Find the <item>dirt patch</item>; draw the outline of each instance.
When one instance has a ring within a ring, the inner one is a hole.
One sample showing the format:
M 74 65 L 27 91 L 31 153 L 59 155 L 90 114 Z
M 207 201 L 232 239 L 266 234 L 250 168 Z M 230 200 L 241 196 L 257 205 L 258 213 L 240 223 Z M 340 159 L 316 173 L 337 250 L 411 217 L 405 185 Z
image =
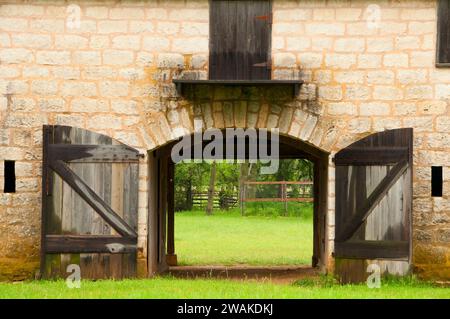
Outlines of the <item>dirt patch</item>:
M 175 277 L 180 278 L 212 278 L 238 280 L 248 280 L 267 281 L 279 284 L 290 284 L 300 279 L 317 277 L 320 273 L 319 269 L 308 266 L 257 266 L 240 265 L 236 266 L 175 266 L 169 268 L 169 273 Z

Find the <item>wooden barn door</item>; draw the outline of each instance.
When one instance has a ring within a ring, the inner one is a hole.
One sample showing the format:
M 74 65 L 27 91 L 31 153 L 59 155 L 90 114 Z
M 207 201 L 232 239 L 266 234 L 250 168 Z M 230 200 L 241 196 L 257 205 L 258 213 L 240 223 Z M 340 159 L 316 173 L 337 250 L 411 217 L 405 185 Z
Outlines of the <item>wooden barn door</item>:
M 336 169 L 336 197 L 335 244 L 336 272 L 342 282 L 358 282 L 366 280 L 368 275 L 367 266 L 371 263 L 376 263 L 380 268 L 381 273 L 388 273 L 400 275 L 406 274 L 409 270 L 411 255 L 411 215 L 412 193 L 412 153 L 413 129 L 406 128 L 387 131 L 371 135 L 351 145 L 337 153 L 334 158 Z
M 44 126 L 43 133 L 42 235 L 41 260 L 41 274 L 44 278 L 55 277 L 67 277 L 66 269 L 69 264 L 79 265 L 81 270 L 81 278 L 85 279 L 134 277 L 136 273 L 138 182 L 139 152 L 104 135 L 77 128 L 65 126 Z
M 271 76 L 271 66 L 270 59 L 272 14 L 271 1 L 267 0 L 251 1 L 253 0 L 211 0 L 210 5 L 210 51 L 209 78 L 212 80 L 270 80 Z
M 149 194 L 149 229 L 155 230 L 148 233 L 148 267 L 149 275 L 153 275 L 163 273 L 169 269 L 170 261 L 168 262 L 167 258 L 174 258 L 175 249 L 174 242 L 174 182 L 175 166 L 170 156 L 171 148 L 170 144 L 149 153 L 149 173 L 150 177 Z

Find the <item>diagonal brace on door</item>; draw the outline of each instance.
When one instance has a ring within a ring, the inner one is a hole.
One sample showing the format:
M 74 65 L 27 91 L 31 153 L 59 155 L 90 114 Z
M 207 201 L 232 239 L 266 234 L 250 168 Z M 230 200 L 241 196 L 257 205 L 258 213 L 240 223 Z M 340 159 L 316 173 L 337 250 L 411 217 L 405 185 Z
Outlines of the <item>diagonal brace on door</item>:
M 115 230 L 122 236 L 132 238 L 137 238 L 137 234 L 135 230 L 126 223 L 122 218 L 89 187 L 66 163 L 61 160 L 51 160 L 49 164 L 51 169 L 53 170 L 81 197 Z
M 398 162 L 388 173 L 373 191 L 370 195 L 364 202 L 362 207 L 351 219 L 345 228 L 336 235 L 336 242 L 343 242 L 351 238 L 356 231 L 365 221 L 377 205 L 391 188 L 404 173 L 408 167 L 408 163 L 405 159 L 404 161 Z

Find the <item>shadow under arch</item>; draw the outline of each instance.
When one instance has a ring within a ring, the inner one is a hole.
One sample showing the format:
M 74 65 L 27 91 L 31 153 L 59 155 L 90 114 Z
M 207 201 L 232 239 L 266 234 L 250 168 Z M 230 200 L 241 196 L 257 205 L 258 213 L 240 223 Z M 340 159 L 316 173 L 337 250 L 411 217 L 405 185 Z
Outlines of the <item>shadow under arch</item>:
M 198 153 L 194 151 L 197 146 L 203 150 L 212 140 L 198 139 L 204 132 L 191 133 L 170 141 L 160 146 L 148 151 L 149 179 L 148 246 L 148 272 L 150 276 L 168 271 L 169 266 L 175 253 L 174 244 L 174 172 L 175 164 L 171 157 L 172 150 L 183 138 L 191 142 L 191 147 L 185 149 L 190 155 L 192 159 L 198 159 Z M 278 135 L 279 153 L 279 159 L 307 159 L 314 163 L 314 193 L 313 246 L 312 267 L 317 267 L 325 272 L 328 264 L 327 211 L 328 181 L 328 171 L 329 153 L 303 140 L 281 133 Z M 229 137 L 225 129 L 214 129 L 221 132 L 223 137 L 221 141 L 215 141 L 225 149 L 230 142 L 244 144 L 245 151 L 244 155 L 233 159 L 250 159 L 250 149 L 253 144 L 271 143 L 274 137 L 270 134 L 267 135 L 267 139 L 261 138 L 259 133 L 263 129 L 253 129 L 257 134 L 256 140 L 247 138 L 239 140 Z M 247 131 L 249 129 L 239 129 Z M 193 137 L 197 135 L 197 140 Z

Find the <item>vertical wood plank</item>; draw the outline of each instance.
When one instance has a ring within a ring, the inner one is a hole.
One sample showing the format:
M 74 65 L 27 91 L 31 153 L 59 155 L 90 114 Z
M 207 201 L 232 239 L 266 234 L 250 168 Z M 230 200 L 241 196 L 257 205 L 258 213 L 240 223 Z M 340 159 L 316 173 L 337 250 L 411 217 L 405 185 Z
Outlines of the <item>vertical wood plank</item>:
M 366 268 L 366 261 L 362 259 L 354 259 L 336 258 L 335 263 L 335 270 L 339 277 L 339 282 L 342 284 L 357 283 L 365 281 L 367 277 Z
M 85 234 L 89 235 L 91 230 L 93 210 L 78 194 L 70 188 L 72 195 L 72 201 L 70 213 L 72 220 L 72 226 L 76 234 Z M 95 275 L 94 254 L 80 254 L 80 267 L 84 272 L 84 273 L 87 278 L 96 279 Z M 74 173 L 81 177 L 86 183 L 92 187 L 92 164 L 73 163 L 68 165 L 73 168 Z M 91 137 L 89 133 L 83 130 L 75 129 L 72 144 L 91 144 Z
M 313 179 L 314 177 L 313 186 L 314 200 L 313 209 L 314 213 L 313 214 L 313 247 L 312 266 L 316 267 L 321 256 L 320 246 L 321 232 L 319 216 L 320 198 L 316 195 L 320 194 L 320 172 L 319 161 L 314 161 L 313 166 Z
M 62 278 L 66 278 L 69 274 L 65 271 L 67 271 L 67 267 L 71 264 L 72 264 L 71 254 L 61 254 L 60 257 L 60 275 L 58 275 Z
M 48 234 L 61 234 L 62 228 L 62 221 L 63 203 L 62 198 L 63 198 L 62 194 L 63 190 L 63 181 L 58 175 L 53 172 L 47 172 L 52 175 L 52 193 L 51 197 L 47 200 L 51 203 L 48 208 L 49 213 L 48 214 L 49 219 L 47 225 L 48 226 L 47 231 Z
M 47 187 L 49 170 L 48 163 L 48 154 L 47 150 L 48 146 L 51 142 L 52 130 L 50 126 L 43 126 L 43 156 L 42 179 L 42 192 L 41 199 L 42 203 L 41 212 L 41 236 L 40 267 L 40 275 L 45 277 L 49 276 L 48 269 L 48 265 L 50 261 L 48 259 L 46 253 L 45 237 L 47 233 L 47 220 L 49 212 L 49 202 L 50 200 L 47 195 Z
M 437 58 L 437 62 L 443 64 L 450 63 L 450 29 L 449 31 L 450 25 L 450 1 L 446 0 L 440 0 L 438 4 L 438 23 L 437 48 L 437 52 L 436 56 Z
M 322 155 L 319 159 L 315 165 L 318 165 L 318 186 L 317 193 L 314 189 L 314 198 L 317 198 L 318 202 L 314 204 L 316 205 L 315 212 L 318 216 L 317 224 L 316 228 L 318 228 L 317 237 L 317 242 L 318 248 L 316 248 L 319 254 L 320 259 L 318 264 L 321 268 L 322 271 L 325 271 L 328 264 L 328 247 L 329 243 L 328 230 L 328 215 L 328 194 L 329 190 L 328 189 L 329 181 L 328 177 L 329 161 L 328 155 Z
M 45 268 L 44 273 L 46 278 L 57 278 L 60 276 L 61 270 L 60 272 L 61 264 L 61 258 L 60 254 L 46 254 L 45 257 Z
M 111 256 L 110 254 L 110 274 L 111 278 L 115 279 L 119 279 L 123 278 L 122 267 L 122 258 L 120 255 L 116 254 L 112 254 Z
M 167 183 L 168 161 L 166 158 L 158 159 L 159 163 L 159 185 L 158 189 L 159 193 L 159 209 L 158 207 L 159 225 L 159 263 L 158 267 L 160 272 L 166 271 L 168 267 L 166 260 L 166 234 L 167 202 Z
M 174 191 L 175 191 L 174 186 L 174 180 L 175 166 L 173 162 L 169 160 L 168 167 L 167 182 L 168 188 L 167 203 L 168 201 L 167 218 L 167 255 L 175 255 L 175 217 L 174 200 L 175 196 Z
M 148 275 L 151 276 L 158 271 L 158 256 L 159 254 L 158 243 L 158 184 L 159 184 L 157 176 L 158 176 L 158 160 L 155 155 L 155 152 L 149 152 L 148 157 L 148 170 L 150 179 L 149 180 L 149 196 L 148 200 L 149 204 L 148 213 L 148 231 L 147 250 L 147 254 Z

